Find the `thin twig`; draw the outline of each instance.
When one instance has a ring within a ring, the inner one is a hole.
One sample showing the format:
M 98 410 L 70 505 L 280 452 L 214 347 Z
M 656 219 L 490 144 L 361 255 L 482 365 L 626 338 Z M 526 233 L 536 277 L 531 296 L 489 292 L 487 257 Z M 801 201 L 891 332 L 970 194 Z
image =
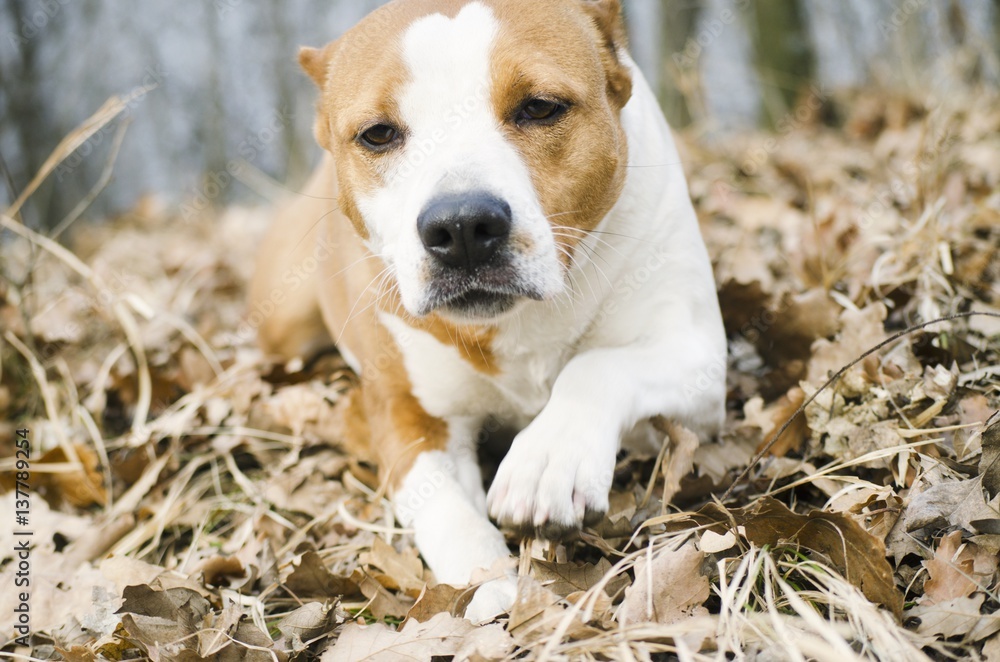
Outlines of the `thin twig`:
M 722 496 L 721 500 L 726 501 L 730 499 L 734 491 L 749 475 L 754 468 L 769 452 L 784 433 L 801 414 L 816 400 L 819 395 L 842 378 L 848 371 L 883 348 L 908 335 L 939 323 L 978 316 L 984 316 L 1000 318 L 1000 313 L 982 312 L 973 311 L 946 316 L 911 327 L 897 333 L 867 351 L 849 364 L 843 367 L 824 384 L 796 410 L 752 459 L 748 465 L 737 477 Z
M 133 420 L 132 429 L 137 433 L 145 424 L 149 412 L 152 399 L 152 380 L 139 327 L 133 315 L 122 300 L 116 297 L 112 307 L 115 315 L 124 331 L 130 347 L 135 357 L 138 376 L 138 399 Z M 55 256 L 87 281 L 99 292 L 111 292 L 101 277 L 71 252 L 56 242 L 18 223 L 4 214 L 0 214 L 0 226 L 4 227 Z
M 83 466 L 78 457 L 75 448 L 70 442 L 64 426 L 60 424 L 56 393 L 48 379 L 44 368 L 38 359 L 20 339 L 10 331 L 5 331 L 4 337 L 24 359 L 28 364 L 32 374 L 38 386 L 47 416 L 58 438 L 59 444 L 63 451 L 68 462 L 83 471 Z
M 24 204 L 56 168 L 61 163 L 84 144 L 107 124 L 127 109 L 130 104 L 152 90 L 155 86 L 142 87 L 123 97 L 112 97 L 96 112 L 60 142 L 43 164 L 39 171 L 10 207 L 4 213 L 8 216 L 15 218 Z
M 0 152 L 0 176 L 2 174 L 11 202 L 19 197 L 17 191 L 15 183 L 4 158 Z
M 131 121 L 127 119 L 120 124 L 115 135 L 106 164 L 97 182 L 88 193 L 57 226 L 49 236 L 55 241 L 82 216 L 104 190 L 110 182 L 124 138 Z

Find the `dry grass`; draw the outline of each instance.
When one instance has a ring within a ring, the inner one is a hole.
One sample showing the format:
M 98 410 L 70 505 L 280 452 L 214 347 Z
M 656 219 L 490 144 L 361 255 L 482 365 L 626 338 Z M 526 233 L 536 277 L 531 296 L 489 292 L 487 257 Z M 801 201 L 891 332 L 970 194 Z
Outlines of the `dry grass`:
M 732 343 L 730 417 L 721 441 L 686 454 L 682 430 L 671 430 L 672 447 L 659 458 L 629 458 L 620 464 L 609 520 L 567 546 L 521 545 L 521 597 L 511 616 L 477 629 L 455 617 L 471 594 L 435 584 L 417 557 L 409 533 L 396 527 L 370 468 L 339 451 L 339 403 L 352 386 L 351 374 L 335 356 L 294 374 L 264 363 L 241 328 L 248 267 L 267 210 L 230 209 L 193 224 L 148 200 L 128 216 L 78 234 L 67 244 L 24 227 L 16 216 L 38 183 L 125 103 L 114 101 L 61 144 L 40 175 L 3 216 L 0 369 L 0 481 L 13 513 L 16 428 L 31 430 L 32 649 L 8 641 L 0 656 L 11 659 L 309 660 L 328 659 L 636 660 L 836 660 L 1000 659 L 997 577 L 1000 427 L 985 424 L 1000 402 L 1000 325 L 991 317 L 960 317 L 893 338 L 895 332 L 951 314 L 1000 312 L 1000 114 L 995 103 L 955 104 L 864 96 L 825 104 L 846 116 L 830 129 L 811 116 L 775 139 L 753 134 L 719 148 L 689 137 L 683 144 L 694 196 L 713 257 Z M 0 527 L 0 585 L 14 586 L 13 528 Z M 5 588 L 0 599 L 0 636 L 11 637 L 15 596 Z

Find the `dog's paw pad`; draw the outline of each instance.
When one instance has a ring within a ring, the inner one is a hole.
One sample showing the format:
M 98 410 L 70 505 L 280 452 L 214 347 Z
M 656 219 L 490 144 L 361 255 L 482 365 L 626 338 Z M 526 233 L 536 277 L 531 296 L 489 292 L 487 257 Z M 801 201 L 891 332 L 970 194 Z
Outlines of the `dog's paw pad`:
M 580 530 L 580 526 L 575 522 L 568 524 L 557 522 L 548 521 L 535 527 L 534 535 L 538 538 L 553 541 L 563 541 L 573 538 Z
M 607 508 L 601 509 L 594 509 L 588 508 L 585 513 L 584 522 L 584 526 L 589 527 L 596 527 L 604 520 L 607 515 Z

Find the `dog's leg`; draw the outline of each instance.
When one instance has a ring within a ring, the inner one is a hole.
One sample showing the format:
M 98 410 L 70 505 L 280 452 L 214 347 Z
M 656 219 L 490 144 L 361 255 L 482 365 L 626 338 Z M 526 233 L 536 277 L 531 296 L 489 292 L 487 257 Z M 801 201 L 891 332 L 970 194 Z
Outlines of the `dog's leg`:
M 430 451 L 419 456 L 393 499 L 399 520 L 414 530 L 418 548 L 439 582 L 459 586 L 474 582 L 476 572 L 494 570 L 502 574 L 479 587 L 465 614 L 472 622 L 483 622 L 509 610 L 516 596 L 516 576 L 512 568 L 498 569 L 497 564 L 510 557 L 503 535 L 488 519 L 484 511 L 470 499 L 462 483 L 457 457 L 448 451 Z
M 725 350 L 724 343 L 712 343 L 684 324 L 677 325 L 685 331 L 667 334 L 656 345 L 592 350 L 572 359 L 557 379 L 547 407 L 515 439 L 499 469 L 489 494 L 490 514 L 503 525 L 519 529 L 534 529 L 542 538 L 559 539 L 602 516 L 607 510 L 617 452 L 622 435 L 643 419 L 659 415 L 674 418 L 704 433 L 718 429 L 723 415 Z
M 459 586 L 467 585 L 475 579 L 476 571 L 492 569 L 510 556 L 504 537 L 489 520 L 485 511 L 485 497 L 474 452 L 475 426 L 468 418 L 444 422 L 427 414 L 413 395 L 403 374 L 395 374 L 391 368 L 363 382 L 367 415 L 381 470 L 389 482 L 394 509 L 401 524 L 413 529 L 418 549 L 439 582 Z M 517 584 L 511 572 L 479 587 L 466 617 L 477 622 L 489 619 L 511 608 Z
M 475 507 L 477 511 L 485 515 L 487 511 L 486 500 L 486 492 L 483 485 L 483 479 L 477 451 L 476 441 L 483 422 L 480 417 L 456 417 L 449 420 L 449 442 L 448 451 L 455 464 L 456 476 L 459 483 Z

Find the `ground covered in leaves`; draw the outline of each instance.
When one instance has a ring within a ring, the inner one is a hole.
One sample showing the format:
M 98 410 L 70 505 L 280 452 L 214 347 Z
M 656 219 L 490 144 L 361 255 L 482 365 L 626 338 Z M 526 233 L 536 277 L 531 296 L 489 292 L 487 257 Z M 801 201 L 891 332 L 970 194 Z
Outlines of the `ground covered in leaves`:
M 965 315 L 893 339 L 826 386 L 830 377 L 900 331 L 947 315 L 1000 312 L 1000 104 L 986 97 L 924 101 L 862 94 L 838 99 L 807 100 L 772 132 L 723 141 L 689 132 L 680 139 L 692 190 L 715 265 L 731 344 L 729 420 L 718 443 L 701 443 L 675 428 L 661 457 L 622 457 L 607 521 L 568 545 L 520 543 L 520 596 L 511 614 L 479 628 L 459 618 L 473 591 L 436 584 L 389 510 L 372 469 L 340 450 L 339 409 L 354 378 L 335 355 L 305 366 L 268 366 L 257 353 L 244 304 L 244 289 L 267 210 L 234 209 L 194 221 L 149 201 L 128 215 L 51 242 L 3 214 L 0 296 L 0 502 L 0 643 L 9 659 L 122 660 L 715 660 L 1000 659 L 1000 421 L 1000 318 Z M 18 543 L 30 539 L 30 649 L 18 642 Z M 30 461 L 18 467 L 19 430 L 28 430 Z M 777 431 L 805 403 L 806 408 L 775 441 Z

